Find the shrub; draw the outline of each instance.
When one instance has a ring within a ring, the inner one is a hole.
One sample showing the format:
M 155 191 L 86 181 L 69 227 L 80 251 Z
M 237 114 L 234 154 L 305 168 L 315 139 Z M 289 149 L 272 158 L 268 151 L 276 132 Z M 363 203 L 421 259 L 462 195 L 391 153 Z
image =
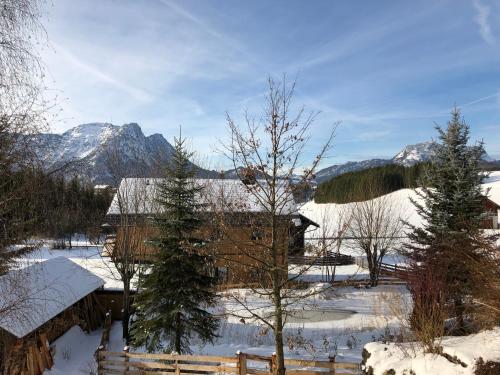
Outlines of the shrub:
M 477 375 L 496 375 L 500 374 L 500 362 L 492 361 L 487 361 L 485 362 L 481 356 L 476 362 L 475 366 L 475 370 L 474 374 Z

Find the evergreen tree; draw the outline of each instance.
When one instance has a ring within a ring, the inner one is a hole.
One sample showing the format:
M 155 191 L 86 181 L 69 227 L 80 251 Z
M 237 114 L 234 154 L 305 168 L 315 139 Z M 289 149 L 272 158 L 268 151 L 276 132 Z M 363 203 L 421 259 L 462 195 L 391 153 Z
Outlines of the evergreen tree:
M 148 351 L 155 351 L 159 349 L 174 350 L 179 353 L 189 352 L 190 339 L 195 332 L 203 342 L 212 342 L 218 327 L 218 320 L 205 309 L 214 305 L 216 296 L 214 290 L 216 279 L 207 272 L 211 260 L 202 253 L 203 241 L 195 235 L 202 223 L 198 212 L 202 208 L 197 199 L 203 188 L 193 181 L 195 172 L 189 160 L 192 154 L 186 151 L 183 138 L 175 139 L 175 151 L 170 165 L 167 169 L 167 177 L 157 185 L 157 203 L 162 213 L 155 218 L 155 223 L 160 233 L 158 237 L 150 242 L 159 249 L 158 256 L 151 268 L 151 272 L 145 275 L 140 285 L 140 291 L 134 302 L 137 317 L 133 323 L 131 331 L 134 345 L 145 345 Z M 164 342 L 169 344 L 164 348 Z
M 444 280 L 446 301 L 452 306 L 451 315 L 457 319 L 459 329 L 465 328 L 464 318 L 470 311 L 477 274 L 476 266 L 480 264 L 486 248 L 491 241 L 480 228 L 485 196 L 481 189 L 481 183 L 485 175 L 481 170 L 479 164 L 484 152 L 483 144 L 479 143 L 473 146 L 468 146 L 469 136 L 469 127 L 461 117 L 459 109 L 455 109 L 445 130 L 437 127 L 440 141 L 430 167 L 426 169 L 421 182 L 423 188 L 418 193 L 423 203 L 413 202 L 424 223 L 422 227 L 411 226 L 410 241 L 407 250 L 408 257 L 412 258 L 420 271 L 432 269 L 434 274 L 440 274 Z

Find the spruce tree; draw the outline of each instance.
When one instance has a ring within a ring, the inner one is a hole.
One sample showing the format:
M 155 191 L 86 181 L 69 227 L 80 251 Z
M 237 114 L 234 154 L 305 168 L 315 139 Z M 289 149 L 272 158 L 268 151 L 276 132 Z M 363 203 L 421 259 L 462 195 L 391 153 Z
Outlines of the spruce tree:
M 134 346 L 144 345 L 149 352 L 163 349 L 167 351 L 174 350 L 179 353 L 190 353 L 190 339 L 194 333 L 204 342 L 211 342 L 216 335 L 219 322 L 207 309 L 215 304 L 214 286 L 217 280 L 207 272 L 210 260 L 201 250 L 205 243 L 195 235 L 202 224 L 199 216 L 201 207 L 197 199 L 203 188 L 194 182 L 195 171 L 189 160 L 192 154 L 186 150 L 183 139 L 179 137 L 175 142 L 175 150 L 165 179 L 158 183 L 156 199 L 160 213 L 154 220 L 160 236 L 150 241 L 159 250 L 150 272 L 144 276 L 140 285 L 140 291 L 134 302 L 136 317 L 131 330 Z
M 437 128 L 440 140 L 431 164 L 424 173 L 421 182 L 421 190 L 417 192 L 422 202 L 413 201 L 420 216 L 424 219 L 421 227 L 411 226 L 410 243 L 407 247 L 407 255 L 418 265 L 416 269 L 422 271 L 431 269 L 434 274 L 442 277 L 445 288 L 444 292 L 449 305 L 453 307 L 450 315 L 456 319 L 460 330 L 465 328 L 464 318 L 472 305 L 475 278 L 477 272 L 476 265 L 480 264 L 485 249 L 492 241 L 480 228 L 485 196 L 481 188 L 482 181 L 486 176 L 480 169 L 480 161 L 484 153 L 483 142 L 469 147 L 469 127 L 461 117 L 459 109 L 455 109 L 451 114 L 451 118 L 446 129 Z

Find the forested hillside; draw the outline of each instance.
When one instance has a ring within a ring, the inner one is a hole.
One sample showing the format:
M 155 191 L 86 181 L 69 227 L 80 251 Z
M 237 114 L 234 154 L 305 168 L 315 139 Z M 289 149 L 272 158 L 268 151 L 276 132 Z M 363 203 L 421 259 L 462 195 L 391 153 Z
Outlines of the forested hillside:
M 354 201 L 360 201 L 369 199 L 405 188 L 413 188 L 417 186 L 418 179 L 428 163 L 419 163 L 409 167 L 393 164 L 343 174 L 320 184 L 316 190 L 315 199 L 315 203 L 346 203 Z
M 23 238 L 32 235 L 57 239 L 60 247 L 71 246 L 71 235 L 78 233 L 85 233 L 91 238 L 98 236 L 101 223 L 112 199 L 112 193 L 111 189 L 96 191 L 90 183 L 85 183 L 77 178 L 66 180 L 62 176 L 48 175 L 39 170 L 26 168 L 12 173 L 10 183 L 1 185 L 2 194 L 8 195 L 15 191 L 19 193 L 20 197 L 11 202 L 9 209 L 9 221 L 15 224 L 8 227 L 9 231 L 4 235 L 15 238 Z

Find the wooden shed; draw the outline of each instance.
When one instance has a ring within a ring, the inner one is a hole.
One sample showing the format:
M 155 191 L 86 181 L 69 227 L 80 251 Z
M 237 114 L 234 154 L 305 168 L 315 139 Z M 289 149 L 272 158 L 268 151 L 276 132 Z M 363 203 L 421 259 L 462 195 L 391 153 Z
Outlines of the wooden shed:
M 86 331 L 97 329 L 104 320 L 105 313 L 95 296 L 95 292 L 104 286 L 104 280 L 65 257 L 57 257 L 41 262 L 35 263 L 22 269 L 14 270 L 0 277 L 0 332 L 1 370 L 4 375 L 40 375 L 47 368 L 51 368 L 53 364 L 52 354 L 48 345 L 75 325 L 79 325 Z

